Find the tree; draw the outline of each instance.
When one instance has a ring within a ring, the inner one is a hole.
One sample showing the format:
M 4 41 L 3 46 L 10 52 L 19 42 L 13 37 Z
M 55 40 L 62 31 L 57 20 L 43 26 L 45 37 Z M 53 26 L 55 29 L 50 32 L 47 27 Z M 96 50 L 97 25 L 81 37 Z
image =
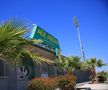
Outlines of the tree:
M 9 78 L 8 79 L 9 86 L 8 89 L 11 90 L 17 90 L 17 81 L 16 83 L 17 79 L 17 72 L 16 67 L 18 67 L 22 66 L 22 62 L 23 62 L 25 57 L 34 62 L 38 64 L 41 64 L 43 62 L 50 62 L 50 61 L 42 57 L 35 53 L 33 53 L 28 49 L 24 46 L 35 44 L 33 43 L 39 43 L 43 42 L 39 40 L 35 40 L 27 38 L 25 37 L 24 39 L 25 34 L 29 31 L 29 26 L 23 21 L 19 19 L 13 18 L 12 18 L 0 23 L 0 60 L 6 61 L 9 64 L 8 71 L 9 72 L 8 75 Z M 12 70 L 13 69 L 15 70 Z
M 5 60 L 9 62 L 12 66 L 21 65 L 21 63 L 25 55 L 29 58 L 32 58 L 33 61 L 39 64 L 40 63 L 44 61 L 45 62 L 50 61 L 42 57 L 37 54 L 31 52 L 26 48 L 25 47 L 26 45 L 30 45 L 35 43 L 39 43 L 43 41 L 37 40 L 35 38 L 35 40 L 27 38 L 24 38 L 24 36 L 29 30 L 29 26 L 23 21 L 19 19 L 18 19 L 13 18 L 9 19 L 6 21 L 0 23 L 0 60 Z
M 76 56 L 72 56 L 64 57 L 62 55 L 61 59 L 62 60 L 60 60 L 56 63 L 56 67 L 60 70 L 63 70 L 67 72 L 67 74 L 72 75 L 72 73 L 76 68 L 76 70 L 80 70 L 81 69 L 81 65 L 82 63 L 80 61 L 80 57 Z
M 83 63 L 83 67 L 88 70 L 90 70 L 91 74 L 92 83 L 96 82 L 95 81 L 96 75 L 96 67 L 101 67 L 106 65 L 107 64 L 103 63 L 103 61 L 99 59 L 93 58 L 91 58 L 87 60 Z
M 55 63 L 55 65 L 59 71 L 63 71 L 67 73 L 66 74 L 64 77 L 63 75 L 64 79 L 62 79 L 59 81 L 59 85 L 60 84 L 62 89 L 65 90 L 71 90 L 75 89 L 76 82 L 76 78 L 74 77 L 73 72 L 75 70 L 81 70 L 82 61 L 81 63 L 80 58 L 81 57 L 76 56 L 72 56 L 64 57 L 66 56 L 61 56 L 61 59 L 60 56 L 58 56 L 58 60 L 59 58 L 58 62 Z M 73 78 L 75 79 L 72 79 Z

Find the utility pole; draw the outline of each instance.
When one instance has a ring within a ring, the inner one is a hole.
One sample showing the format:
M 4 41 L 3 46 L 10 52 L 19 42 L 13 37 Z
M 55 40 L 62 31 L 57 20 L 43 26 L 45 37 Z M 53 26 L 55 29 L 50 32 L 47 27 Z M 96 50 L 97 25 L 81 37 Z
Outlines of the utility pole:
M 80 49 L 81 55 L 84 61 L 85 61 L 85 55 L 84 50 L 81 39 L 79 28 L 79 22 L 76 16 L 74 16 L 73 19 L 73 23 L 77 31 L 79 42 L 80 45 Z

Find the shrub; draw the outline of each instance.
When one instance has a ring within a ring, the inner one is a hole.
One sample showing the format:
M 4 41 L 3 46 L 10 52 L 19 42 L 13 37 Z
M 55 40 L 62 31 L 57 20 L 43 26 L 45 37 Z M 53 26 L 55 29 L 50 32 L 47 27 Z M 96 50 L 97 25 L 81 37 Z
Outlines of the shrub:
M 41 78 L 43 77 L 36 78 L 30 81 L 28 86 L 28 90 L 54 90 L 58 87 L 62 89 L 63 90 L 67 88 L 71 88 L 69 87 L 73 88 L 75 86 L 75 82 L 76 78 L 72 75 L 64 75 L 66 76 L 61 76 L 53 78 Z M 71 90 L 73 90 L 72 88 Z
M 53 90 L 57 88 L 57 86 L 56 79 L 54 78 L 45 78 L 39 77 L 41 78 L 36 78 L 30 81 L 29 83 L 28 90 Z
M 73 75 L 70 75 L 66 74 L 68 75 L 58 77 L 56 81 L 57 82 L 57 86 L 62 89 L 73 87 L 75 87 L 75 83 L 76 79 Z
M 102 83 L 107 80 L 108 76 L 108 72 L 102 71 L 100 72 L 98 72 L 97 75 L 98 81 Z

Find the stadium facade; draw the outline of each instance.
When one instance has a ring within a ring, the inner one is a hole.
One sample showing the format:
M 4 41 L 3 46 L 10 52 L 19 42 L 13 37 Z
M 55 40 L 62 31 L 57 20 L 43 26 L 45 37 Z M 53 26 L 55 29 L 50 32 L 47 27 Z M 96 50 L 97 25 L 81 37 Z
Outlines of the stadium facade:
M 4 61 L 0 60 L 0 90 L 27 90 L 27 87 L 28 81 L 36 77 L 54 77 L 60 74 L 53 65 L 45 63 L 40 65 L 38 64 L 36 64 L 31 60 L 25 58 L 24 61 L 23 66 L 19 68 L 17 66 L 16 68 L 12 70 L 12 68 Z M 44 30 L 40 27 L 35 25 L 35 27 L 34 25 L 31 34 L 30 32 L 29 38 L 32 39 L 38 39 L 42 40 L 42 43 L 36 44 L 25 46 L 25 48 L 29 49 L 31 52 L 36 53 L 43 57 L 44 58 L 45 58 L 54 62 L 56 62 L 58 60 L 58 56 L 60 53 L 60 48 L 58 40 L 53 36 Z M 78 80 L 77 82 L 80 82 L 89 80 L 89 73 L 85 72 L 79 72 L 75 71 L 74 74 L 77 76 Z

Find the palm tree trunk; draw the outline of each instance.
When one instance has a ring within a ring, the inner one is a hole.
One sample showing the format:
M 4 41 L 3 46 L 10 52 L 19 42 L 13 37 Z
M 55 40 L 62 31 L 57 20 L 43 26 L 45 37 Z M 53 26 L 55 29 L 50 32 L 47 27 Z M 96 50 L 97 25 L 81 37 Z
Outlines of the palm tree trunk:
M 92 71 L 92 83 L 95 83 L 96 74 L 96 70 L 95 67 Z

